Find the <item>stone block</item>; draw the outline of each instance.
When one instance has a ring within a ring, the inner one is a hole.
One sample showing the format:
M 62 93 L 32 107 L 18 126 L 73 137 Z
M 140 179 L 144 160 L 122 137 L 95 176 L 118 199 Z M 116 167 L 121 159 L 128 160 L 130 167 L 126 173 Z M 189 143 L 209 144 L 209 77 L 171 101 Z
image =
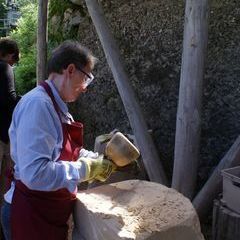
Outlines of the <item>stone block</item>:
M 164 240 L 204 240 L 203 236 L 201 233 L 198 217 L 190 201 L 181 194 L 172 189 L 156 183 L 138 180 L 130 180 L 97 187 L 84 191 L 78 193 L 77 198 L 78 198 L 74 213 L 75 228 L 73 234 L 73 240 L 155 240 L 159 239 Z

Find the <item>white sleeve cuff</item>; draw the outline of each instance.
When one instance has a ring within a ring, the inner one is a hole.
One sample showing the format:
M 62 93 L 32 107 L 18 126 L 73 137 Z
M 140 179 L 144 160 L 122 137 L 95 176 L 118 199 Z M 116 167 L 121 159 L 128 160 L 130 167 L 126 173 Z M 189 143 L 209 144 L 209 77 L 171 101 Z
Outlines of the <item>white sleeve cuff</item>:
M 79 158 L 82 157 L 91 158 L 95 159 L 99 157 L 99 156 L 98 152 L 89 151 L 83 148 L 82 148 L 79 153 Z

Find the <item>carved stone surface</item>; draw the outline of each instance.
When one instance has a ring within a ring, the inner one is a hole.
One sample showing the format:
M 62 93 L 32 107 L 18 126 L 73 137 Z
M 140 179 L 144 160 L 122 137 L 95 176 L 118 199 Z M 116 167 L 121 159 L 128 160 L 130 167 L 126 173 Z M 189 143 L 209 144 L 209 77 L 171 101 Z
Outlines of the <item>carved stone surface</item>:
M 73 240 L 118 240 L 122 239 L 147 240 L 155 240 L 159 239 L 164 240 L 203 240 L 197 215 L 190 201 L 182 195 L 176 191 L 159 184 L 151 182 L 136 180 L 131 180 L 102 186 L 78 193 L 78 199 L 74 213 L 75 227 L 73 235 Z

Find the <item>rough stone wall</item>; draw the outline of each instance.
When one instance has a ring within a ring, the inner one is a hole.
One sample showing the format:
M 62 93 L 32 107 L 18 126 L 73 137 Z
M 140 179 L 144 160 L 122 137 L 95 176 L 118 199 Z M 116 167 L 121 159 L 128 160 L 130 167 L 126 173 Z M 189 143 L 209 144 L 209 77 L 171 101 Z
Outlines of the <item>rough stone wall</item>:
M 148 128 L 153 130 L 152 134 L 165 168 L 169 177 L 171 177 L 173 162 L 175 129 L 181 62 L 184 9 L 184 1 L 176 0 L 117 0 L 112 1 L 106 0 L 101 0 L 107 19 L 121 51 L 131 83 L 135 91 L 148 125 Z M 216 0 L 211 3 L 209 30 L 209 41 L 203 98 L 202 134 L 201 149 L 201 161 L 199 171 L 199 186 L 205 181 L 213 168 L 232 144 L 240 131 L 239 117 L 240 113 L 239 89 L 240 65 L 240 12 L 240 1 L 234 0 L 221 1 Z M 93 25 L 82 0 L 73 0 L 81 4 L 81 14 L 78 27 L 74 24 L 73 28 L 79 41 L 90 48 L 99 60 L 94 73 L 96 77 L 95 82 L 89 89 L 88 93 L 84 94 L 77 103 L 72 106 L 76 116 L 80 118 L 85 124 L 85 142 L 87 148 L 92 148 L 96 136 L 110 131 L 116 127 L 124 132 L 131 133 L 131 128 L 115 84 Z
M 240 85 L 239 87 L 240 74 L 240 1 L 230 0 L 224 2 L 219 0 L 212 1 L 210 16 L 209 36 L 208 53 L 206 66 L 205 83 L 205 87 L 203 97 L 203 103 L 201 155 L 201 162 L 199 172 L 199 179 L 206 180 L 209 174 L 212 172 L 219 161 L 225 154 L 238 136 L 240 132 Z

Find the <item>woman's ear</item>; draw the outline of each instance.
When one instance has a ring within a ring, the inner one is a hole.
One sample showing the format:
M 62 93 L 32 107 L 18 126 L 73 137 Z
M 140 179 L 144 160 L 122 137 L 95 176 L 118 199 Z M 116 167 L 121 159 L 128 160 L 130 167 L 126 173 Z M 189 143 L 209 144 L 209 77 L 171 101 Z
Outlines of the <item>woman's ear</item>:
M 69 74 L 71 74 L 75 72 L 76 70 L 76 68 L 74 64 L 69 64 L 66 70 L 67 70 Z

